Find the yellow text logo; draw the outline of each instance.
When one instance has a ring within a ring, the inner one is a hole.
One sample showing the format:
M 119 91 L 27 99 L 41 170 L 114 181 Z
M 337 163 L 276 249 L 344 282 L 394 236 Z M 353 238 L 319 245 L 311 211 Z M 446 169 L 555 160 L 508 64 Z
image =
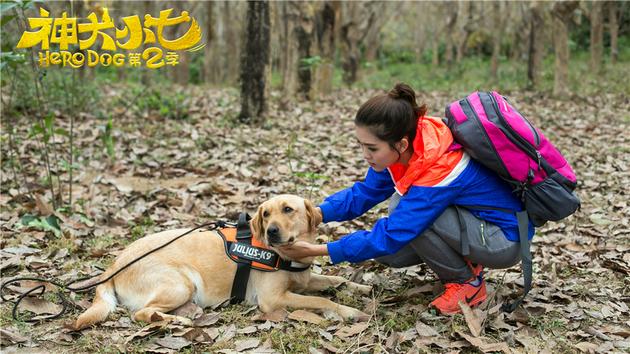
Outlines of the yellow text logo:
M 51 18 L 49 12 L 40 7 L 40 18 L 28 18 L 29 27 L 34 31 L 24 31 L 16 47 L 23 48 L 40 47 L 39 66 L 46 67 L 52 65 L 69 66 L 76 69 L 84 65 L 91 67 L 100 66 L 124 66 L 139 67 L 144 63 L 148 68 L 155 69 L 168 65 L 178 65 L 180 56 L 175 51 L 187 50 L 194 51 L 201 49 L 204 45 L 196 46 L 200 41 L 202 36 L 200 27 L 196 20 L 190 16 L 187 11 L 182 11 L 180 16 L 170 18 L 172 9 L 161 10 L 158 18 L 146 14 L 142 24 L 138 15 L 123 17 L 124 28 L 120 29 L 116 27 L 106 8 L 102 9 L 101 22 L 95 13 L 90 13 L 87 17 L 88 23 L 78 23 L 76 18 L 67 16 L 65 11 L 60 18 Z M 164 28 L 190 22 L 189 30 L 179 38 L 171 40 L 164 38 Z M 141 52 L 116 53 L 117 50 L 135 51 L 143 46 Z M 60 51 L 50 51 L 50 44 L 58 45 Z M 69 51 L 70 45 L 78 46 L 78 50 Z M 113 38 L 107 31 L 115 31 Z M 95 45 L 101 47 L 91 49 Z

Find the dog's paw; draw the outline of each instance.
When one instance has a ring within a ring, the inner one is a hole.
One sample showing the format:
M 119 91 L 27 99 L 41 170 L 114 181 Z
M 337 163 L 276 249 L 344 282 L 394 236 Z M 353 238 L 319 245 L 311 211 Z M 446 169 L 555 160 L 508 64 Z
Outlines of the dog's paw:
M 350 321 L 361 322 L 366 321 L 371 317 L 367 314 L 357 309 L 350 307 L 341 305 L 337 312 L 345 321 Z
M 359 284 L 354 282 L 347 282 L 345 284 L 348 289 L 354 292 L 361 293 L 359 294 L 367 295 L 371 294 L 372 286 Z

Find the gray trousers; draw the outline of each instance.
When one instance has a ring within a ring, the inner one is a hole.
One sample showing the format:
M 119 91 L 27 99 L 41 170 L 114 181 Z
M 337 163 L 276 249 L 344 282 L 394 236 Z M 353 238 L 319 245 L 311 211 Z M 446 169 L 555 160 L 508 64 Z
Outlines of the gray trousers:
M 520 244 L 507 239 L 499 227 L 486 221 L 479 219 L 463 208 L 448 207 L 431 226 L 396 253 L 374 259 L 378 262 L 396 268 L 408 267 L 423 262 L 434 271 L 442 282 L 464 282 L 470 279 L 473 275 L 470 269 L 467 265 L 466 260 L 494 269 L 507 268 L 517 264 L 520 260 Z M 400 195 L 394 194 L 390 200 L 389 213 L 391 214 L 400 201 Z M 467 237 L 469 244 L 469 256 L 463 257 L 461 237 Z M 462 231 L 461 222 L 465 223 L 466 234 Z

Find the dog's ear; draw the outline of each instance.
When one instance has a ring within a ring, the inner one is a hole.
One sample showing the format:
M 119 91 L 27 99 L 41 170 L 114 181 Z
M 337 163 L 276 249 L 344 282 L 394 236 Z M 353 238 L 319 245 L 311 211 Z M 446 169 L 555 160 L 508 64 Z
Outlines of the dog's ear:
M 318 226 L 322 221 L 322 215 L 320 209 L 316 208 L 309 200 L 305 199 L 304 202 L 306 210 L 306 213 L 309 225 L 310 232 L 315 232 Z
M 262 217 L 263 210 L 262 206 L 259 206 L 256 213 L 252 219 L 251 222 L 251 227 L 254 239 L 255 238 L 256 238 L 260 240 L 264 239 L 263 234 L 263 215 Z

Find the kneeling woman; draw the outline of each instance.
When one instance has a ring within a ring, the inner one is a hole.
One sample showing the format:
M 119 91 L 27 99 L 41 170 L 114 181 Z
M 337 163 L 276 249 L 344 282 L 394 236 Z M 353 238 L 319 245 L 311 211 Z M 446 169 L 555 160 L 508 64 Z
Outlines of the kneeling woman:
M 517 220 L 515 214 L 486 208 L 490 207 L 519 211 L 523 209 L 522 204 L 512 192 L 511 188 L 494 173 L 472 159 L 462 150 L 452 149 L 453 138 L 448 127 L 438 118 L 426 116 L 426 105 L 418 107 L 413 89 L 406 84 L 397 84 L 389 93 L 375 96 L 361 106 L 355 117 L 356 137 L 361 146 L 364 158 L 370 165 L 365 180 L 330 196 L 319 206 L 324 222 L 349 220 L 357 217 L 391 196 L 389 216 L 378 220 L 371 231 L 356 231 L 336 241 L 321 245 L 299 242 L 282 249 L 287 255 L 297 258 L 311 256 L 330 255 L 332 262 L 359 262 L 374 258 L 380 262 L 393 267 L 405 267 L 425 262 L 445 285 L 444 293 L 431 302 L 431 306 L 446 314 L 460 313 L 459 300 L 473 306 L 485 301 L 486 289 L 482 271 L 483 266 L 490 268 L 506 268 L 520 262 Z M 534 227 L 529 224 L 529 239 L 534 235 Z

